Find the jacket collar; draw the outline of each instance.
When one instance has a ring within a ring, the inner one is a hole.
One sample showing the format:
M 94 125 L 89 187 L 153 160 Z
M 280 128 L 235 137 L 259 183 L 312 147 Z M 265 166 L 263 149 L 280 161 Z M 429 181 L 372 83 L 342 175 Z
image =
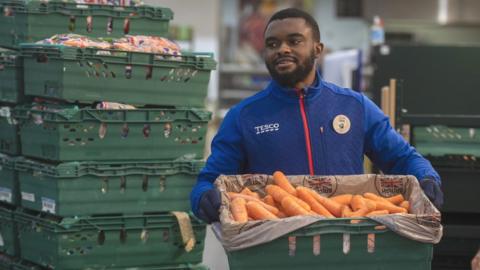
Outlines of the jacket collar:
M 271 81 L 268 87 L 270 91 L 274 96 L 286 101 L 297 102 L 299 97 L 298 92 L 296 89 L 285 87 L 279 84 L 275 80 L 271 80 Z M 323 80 L 317 68 L 316 77 L 314 83 L 308 87 L 302 89 L 305 94 L 305 99 L 310 99 L 314 98 L 319 95 L 323 87 Z

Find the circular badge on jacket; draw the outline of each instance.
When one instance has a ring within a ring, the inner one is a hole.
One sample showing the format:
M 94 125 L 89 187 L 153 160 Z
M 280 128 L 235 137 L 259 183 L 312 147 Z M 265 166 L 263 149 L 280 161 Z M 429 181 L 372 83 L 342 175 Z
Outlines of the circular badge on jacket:
M 343 115 L 337 115 L 334 119 L 332 125 L 333 125 L 333 129 L 339 134 L 345 134 L 350 130 L 351 124 L 350 120 L 347 116 Z

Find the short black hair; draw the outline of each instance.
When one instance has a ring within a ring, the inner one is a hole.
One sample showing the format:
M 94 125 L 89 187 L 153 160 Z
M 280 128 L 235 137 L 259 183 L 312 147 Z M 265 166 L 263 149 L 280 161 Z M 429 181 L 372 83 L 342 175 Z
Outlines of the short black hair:
M 269 20 L 265 28 L 265 31 L 272 21 L 285 19 L 288 18 L 303 18 L 305 21 L 307 25 L 309 25 L 312 30 L 313 37 L 315 41 L 320 42 L 320 32 L 319 27 L 315 19 L 308 13 L 302 10 L 295 8 L 288 8 L 279 11 L 272 15 L 272 16 Z

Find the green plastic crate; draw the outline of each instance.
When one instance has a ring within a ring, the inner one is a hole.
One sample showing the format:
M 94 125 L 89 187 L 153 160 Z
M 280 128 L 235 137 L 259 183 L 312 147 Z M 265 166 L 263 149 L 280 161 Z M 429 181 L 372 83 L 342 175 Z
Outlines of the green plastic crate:
M 5 270 L 9 270 L 13 269 L 14 259 L 11 257 L 7 255 L 0 253 L 0 269 Z
M 17 48 L 19 43 L 34 42 L 62 33 L 73 33 L 95 37 L 109 36 L 114 37 L 120 37 L 126 34 L 134 34 L 164 36 L 168 34 L 169 21 L 174 18 L 171 9 L 149 6 L 123 7 L 104 5 L 85 5 L 72 2 L 50 1 L 0 0 L 0 34 L 0 46 L 11 48 Z M 127 19 L 129 23 L 128 33 L 125 31 L 124 24 Z M 87 28 L 87 20 L 91 16 L 91 27 Z
M 461 155 L 459 156 L 469 155 L 477 157 L 480 157 L 480 138 L 478 135 L 480 132 L 480 128 L 458 128 L 439 125 L 423 127 L 413 127 L 413 143 L 418 151 L 423 155 L 428 155 L 436 157 L 440 157 L 446 155 Z
M 237 251 L 227 252 L 230 270 L 250 269 L 248 270 L 283 269 L 309 270 L 314 269 L 340 270 L 363 269 L 414 270 L 418 269 L 427 270 L 431 269 L 431 265 L 433 245 L 417 242 L 403 237 L 389 230 L 374 228 L 379 224 L 364 218 L 363 222 L 356 224 L 350 224 L 351 219 L 340 219 L 320 221 L 282 237 L 265 244 Z M 374 238 L 374 249 L 368 250 L 369 236 L 371 244 Z M 344 242 L 345 238 L 349 238 L 349 249 L 345 247 Z
M 12 155 L 19 155 L 21 150 L 20 149 L 20 145 L 19 128 L 17 124 L 17 121 L 13 118 L 12 113 L 12 108 L 8 106 L 0 106 L 0 152 Z
M 65 216 L 104 214 L 115 213 L 131 214 L 145 212 L 172 211 L 183 211 L 188 212 L 190 208 L 189 195 L 196 181 L 196 177 L 205 162 L 197 160 L 183 161 L 127 162 L 129 163 L 113 162 L 104 163 L 96 162 L 73 162 L 51 165 L 30 160 L 22 159 L 16 162 L 15 166 L 19 175 L 20 189 L 22 193 L 22 207 L 51 213 L 56 215 Z
M 208 268 L 202 265 L 198 265 L 182 264 L 183 265 L 167 266 L 147 266 L 133 267 L 111 268 L 96 268 L 94 269 L 117 270 L 208 270 Z M 49 270 L 40 266 L 27 262 L 23 261 L 21 262 L 17 262 L 11 263 L 12 270 Z M 2 266 L 1 261 L 0 262 L 0 266 Z M 90 270 L 92 268 L 86 268 Z M 5 269 L 10 269 L 9 267 Z
M 25 94 L 65 100 L 71 102 L 89 103 L 99 101 L 121 102 L 136 105 L 142 105 L 146 104 L 172 106 L 204 107 L 211 70 L 215 69 L 216 64 L 211 53 L 184 53 L 180 56 L 168 56 L 137 52 L 127 52 L 89 48 L 84 49 L 55 45 L 22 44 L 21 53 L 24 57 Z
M 19 197 L 19 190 L 18 175 L 15 169 L 15 163 L 17 158 L 12 157 L 0 153 L 0 202 L 7 203 L 12 205 L 19 206 L 20 204 Z
M 0 205 L 0 252 L 6 254 L 10 256 L 15 256 L 19 255 L 19 245 L 17 235 L 17 230 L 16 225 L 14 221 L 13 212 L 10 208 L 5 205 Z
M 201 262 L 205 238 L 206 226 L 192 216 L 191 218 L 197 245 L 189 252 L 185 251 L 176 218 L 170 214 L 159 214 L 128 216 L 83 217 L 60 219 L 21 211 L 17 211 L 14 216 L 18 227 L 22 259 L 29 261 L 42 266 L 60 270 L 101 269 L 128 267 L 147 265 L 161 265 L 196 264 Z
M 16 52 L 10 51 L 0 51 L 0 102 L 13 103 L 19 103 L 23 101 L 23 66 L 22 68 L 23 61 L 20 56 Z
M 112 161 L 125 160 L 169 160 L 178 158 L 185 155 L 199 159 L 203 157 L 204 147 L 208 121 L 211 117 L 211 113 L 205 110 L 197 109 L 148 109 L 126 110 L 104 110 L 70 107 L 63 107 L 56 109 L 49 107 L 49 111 L 41 110 L 28 110 L 17 107 L 15 111 L 16 117 L 20 122 L 20 133 L 23 155 L 49 160 L 62 161 L 76 161 L 87 160 L 91 161 L 106 160 Z

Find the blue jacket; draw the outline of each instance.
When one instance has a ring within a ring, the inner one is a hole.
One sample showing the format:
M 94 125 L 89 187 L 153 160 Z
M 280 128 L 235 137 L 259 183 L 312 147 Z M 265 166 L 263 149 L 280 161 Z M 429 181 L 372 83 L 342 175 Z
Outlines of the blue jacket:
M 440 177 L 432 167 L 429 161 L 425 159 L 392 128 L 386 115 L 369 99 L 360 93 L 323 81 L 318 74 L 316 82 L 313 86 L 303 89 L 304 117 L 302 117 L 302 107 L 299 93 L 292 89 L 284 88 L 272 80 L 266 89 L 244 100 L 229 110 L 211 144 L 211 153 L 204 168 L 200 173 L 196 184 L 191 194 L 191 204 L 193 212 L 197 214 L 200 197 L 205 191 L 213 188 L 213 183 L 220 174 L 232 175 L 250 173 L 271 174 L 278 169 L 288 175 L 312 174 L 309 165 L 309 153 L 314 175 L 347 175 L 363 173 L 364 153 L 386 174 L 414 175 L 417 179 L 432 178 L 440 183 Z M 350 121 L 350 127 L 346 133 L 342 134 L 346 129 L 339 129 L 335 117 L 344 114 Z M 310 140 L 310 152 L 306 142 Z

